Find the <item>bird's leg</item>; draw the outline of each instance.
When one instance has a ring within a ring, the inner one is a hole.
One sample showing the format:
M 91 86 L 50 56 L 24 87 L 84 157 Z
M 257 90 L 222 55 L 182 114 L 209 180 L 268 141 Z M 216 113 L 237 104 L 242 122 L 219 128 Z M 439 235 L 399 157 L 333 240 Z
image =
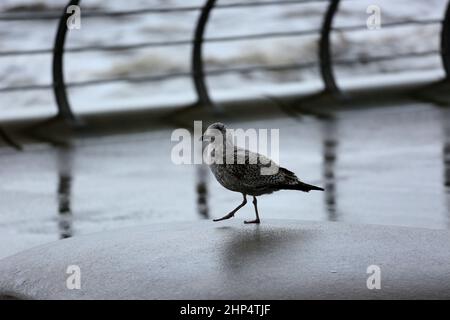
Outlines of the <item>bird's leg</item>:
M 255 208 L 256 218 L 255 220 L 249 221 L 244 221 L 245 224 L 253 224 L 251 223 L 259 224 L 260 222 L 257 206 L 257 200 L 255 196 L 253 196 L 253 203 Z
M 218 219 L 214 219 L 213 221 L 215 222 L 225 220 L 233 217 L 236 212 L 241 208 L 246 205 L 247 201 L 246 196 L 247 195 L 243 194 L 243 202 L 237 207 L 229 213 L 223 217 Z

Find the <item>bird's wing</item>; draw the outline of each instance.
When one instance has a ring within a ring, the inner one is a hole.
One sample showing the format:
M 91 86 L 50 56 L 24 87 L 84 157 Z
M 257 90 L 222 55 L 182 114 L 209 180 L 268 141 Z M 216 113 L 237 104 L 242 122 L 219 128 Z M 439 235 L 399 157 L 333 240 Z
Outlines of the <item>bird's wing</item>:
M 280 167 L 279 170 L 279 175 L 283 178 L 279 180 L 282 180 L 281 183 L 288 184 L 296 184 L 300 181 L 296 175 L 296 174 L 284 168 Z
M 234 153 L 235 159 L 234 164 L 226 164 L 228 172 L 232 175 L 244 186 L 251 188 L 265 187 L 269 185 L 274 185 L 285 182 L 283 175 L 280 174 L 278 165 L 270 159 L 260 154 L 256 153 L 240 148 L 236 148 Z

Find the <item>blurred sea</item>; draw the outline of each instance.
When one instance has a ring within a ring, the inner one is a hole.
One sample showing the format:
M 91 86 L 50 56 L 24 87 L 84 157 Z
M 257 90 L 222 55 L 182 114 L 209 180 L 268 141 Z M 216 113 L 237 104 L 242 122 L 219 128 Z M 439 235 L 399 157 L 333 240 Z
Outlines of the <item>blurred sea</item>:
M 66 46 L 71 47 L 94 45 L 107 45 L 130 44 L 151 41 L 182 40 L 191 39 L 198 12 L 135 15 L 117 18 L 81 18 L 81 29 L 70 32 Z M 191 46 L 149 48 L 129 51 L 103 52 L 66 53 L 65 60 L 66 78 L 67 82 L 111 78 L 121 76 L 139 76 L 189 70 Z M 207 37 L 309 29 L 319 28 L 328 2 L 322 2 L 310 3 L 215 10 L 207 27 Z M 70 99 L 76 112 L 85 112 L 105 108 L 141 107 L 193 101 L 195 97 L 190 79 L 182 78 L 163 82 L 135 83 L 119 83 L 70 89 Z M 207 68 L 232 67 L 256 65 L 293 64 L 316 60 L 318 36 L 314 35 L 220 43 L 208 43 L 205 48 L 204 56 Z M 440 24 L 426 25 L 413 25 L 375 30 L 364 29 L 353 32 L 334 32 L 333 37 L 333 51 L 335 58 L 356 59 L 367 59 L 371 56 L 433 50 L 439 50 Z M 264 94 L 267 87 L 282 87 L 290 85 L 301 85 L 318 79 L 318 68 L 313 68 L 280 72 L 260 72 L 209 77 L 208 82 L 213 98 L 238 90 Z M 57 25 L 57 20 L 31 21 L 0 21 L 0 51 L 51 48 Z M 0 87 L 51 83 L 51 55 L 44 55 L 0 57 Z M 435 70 L 442 71 L 441 62 L 438 54 L 421 57 L 352 65 L 335 69 L 339 80 L 355 76 L 370 77 L 377 74 Z M 442 19 L 447 0 L 402 0 L 390 1 L 384 0 L 375 2 L 380 6 L 382 23 L 407 20 Z M 25 92 L 0 93 L 0 118 L 20 117 L 38 113 L 54 113 L 56 108 L 51 90 Z M 195 0 L 136 0 L 120 1 L 83 0 L 82 10 L 131 10 L 140 8 L 196 5 L 200 5 L 205 1 Z M 368 17 L 366 10 L 374 1 L 342 1 L 334 26 L 365 25 Z M 61 11 L 64 1 L 42 0 L 1 0 L 0 11 L 5 14 L 21 11 Z M 220 0 L 219 3 L 234 3 L 238 0 Z

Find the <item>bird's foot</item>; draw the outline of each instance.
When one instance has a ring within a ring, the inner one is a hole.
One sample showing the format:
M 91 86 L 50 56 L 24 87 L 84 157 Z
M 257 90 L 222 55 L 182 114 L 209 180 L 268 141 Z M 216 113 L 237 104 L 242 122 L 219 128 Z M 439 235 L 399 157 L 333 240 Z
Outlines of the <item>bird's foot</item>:
M 260 224 L 260 220 L 259 219 L 255 219 L 255 220 L 248 221 L 244 221 L 245 224 Z
M 217 219 L 213 219 L 214 222 L 216 222 L 232 218 L 234 215 L 235 214 L 231 215 L 229 214 L 221 218 Z

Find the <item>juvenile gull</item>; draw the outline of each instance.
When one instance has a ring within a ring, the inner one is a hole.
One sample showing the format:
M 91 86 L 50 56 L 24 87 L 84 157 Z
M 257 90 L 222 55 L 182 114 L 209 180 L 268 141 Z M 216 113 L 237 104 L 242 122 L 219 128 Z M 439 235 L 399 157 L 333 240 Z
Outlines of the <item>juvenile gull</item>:
M 304 192 L 308 192 L 312 190 L 318 190 L 322 191 L 325 189 L 301 182 L 294 173 L 284 168 L 280 167 L 270 159 L 264 156 L 239 147 L 235 146 L 233 142 L 233 138 L 227 130 L 225 125 L 221 123 L 216 123 L 209 126 L 203 136 L 203 141 L 209 142 L 206 151 L 208 158 L 209 166 L 217 181 L 224 187 L 232 191 L 239 192 L 243 195 L 243 202 L 237 207 L 226 215 L 213 221 L 219 221 L 232 218 L 239 209 L 246 205 L 247 201 L 247 195 L 253 196 L 253 202 L 255 209 L 256 219 L 251 221 L 245 221 L 245 223 L 260 223 L 256 197 L 265 194 L 269 194 L 276 191 L 283 190 L 299 190 Z

